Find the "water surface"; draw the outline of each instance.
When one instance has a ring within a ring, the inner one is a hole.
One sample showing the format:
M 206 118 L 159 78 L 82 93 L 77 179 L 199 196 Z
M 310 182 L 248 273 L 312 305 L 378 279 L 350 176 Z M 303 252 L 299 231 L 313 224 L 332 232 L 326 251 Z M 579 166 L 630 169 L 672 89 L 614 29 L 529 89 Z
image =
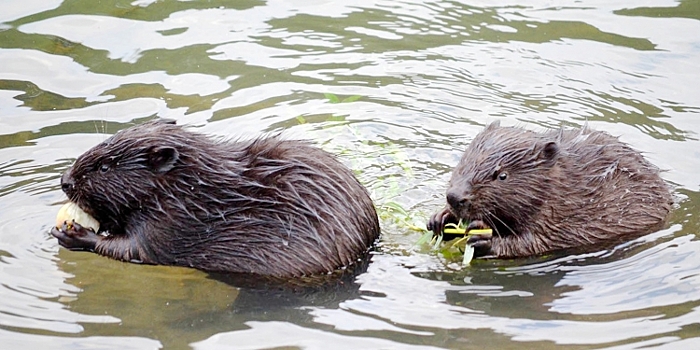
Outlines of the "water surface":
M 700 3 L 696 1 L 535 1 L 362 1 L 341 3 L 328 1 L 69 1 L 7 0 L 0 4 L 0 342 L 4 348 L 113 348 L 130 349 L 389 348 L 692 349 L 700 347 L 700 218 L 700 141 L 700 69 Z M 370 190 L 383 215 L 383 237 L 367 271 L 345 287 L 291 295 L 241 289 L 195 270 L 126 264 L 90 254 L 64 250 L 47 234 L 63 196 L 58 178 L 80 154 L 118 130 L 156 116 L 172 118 L 199 131 L 222 137 L 250 137 L 264 133 L 282 133 L 288 137 L 309 139 L 340 156 Z M 493 121 L 537 130 L 585 125 L 618 135 L 665 171 L 662 176 L 673 185 L 678 204 L 666 229 L 609 249 L 520 260 L 478 262 L 467 268 L 413 245 L 421 235 L 381 206 L 387 202 L 399 203 L 419 225 L 443 205 L 445 185 L 464 148 L 482 127 Z

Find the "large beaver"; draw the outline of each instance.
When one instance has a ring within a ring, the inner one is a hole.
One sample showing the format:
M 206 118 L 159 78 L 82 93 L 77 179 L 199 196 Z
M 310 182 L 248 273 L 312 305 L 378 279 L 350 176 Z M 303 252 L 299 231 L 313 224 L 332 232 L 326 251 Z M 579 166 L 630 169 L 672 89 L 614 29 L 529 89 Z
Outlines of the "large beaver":
M 550 131 L 539 133 L 514 127 L 502 127 L 497 123 L 492 123 L 474 138 L 454 170 L 446 192 L 447 206 L 431 218 L 427 226 L 438 235 L 446 223 L 456 223 L 460 218 L 469 223 L 469 229 L 491 227 L 494 231 L 493 236 L 475 235 L 467 240 L 475 246 L 475 256 L 510 257 L 528 256 L 561 249 L 581 247 L 628 236 L 647 233 L 662 226 L 672 207 L 673 199 L 669 188 L 659 175 L 659 170 L 643 158 L 641 154 L 608 133 L 586 129 Z
M 204 135 L 188 131 L 168 120 L 154 120 L 123 130 L 81 155 L 61 179 L 62 188 L 70 200 L 100 222 L 100 234 L 79 225 L 64 225 L 51 231 L 62 246 L 72 249 L 89 250 L 115 259 L 152 264 L 185 266 L 213 272 L 241 273 L 283 278 L 324 273 L 353 264 L 367 252 L 380 233 L 376 211 L 366 190 L 346 167 L 329 154 L 304 142 L 268 137 L 245 141 L 215 141 Z

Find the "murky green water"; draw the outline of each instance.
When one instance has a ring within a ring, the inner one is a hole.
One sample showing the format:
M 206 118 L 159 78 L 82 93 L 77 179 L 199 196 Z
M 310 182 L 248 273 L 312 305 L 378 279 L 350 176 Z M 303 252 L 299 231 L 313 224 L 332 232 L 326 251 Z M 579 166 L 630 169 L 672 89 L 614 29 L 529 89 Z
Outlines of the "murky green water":
M 700 176 L 700 1 L 633 1 L 415 1 L 91 1 L 6 0 L 0 3 L 0 346 L 4 349 L 60 349 L 93 348 L 148 349 L 368 348 L 631 349 L 639 348 L 700 349 Z M 396 201 L 420 221 L 442 206 L 445 184 L 463 149 L 483 126 L 491 121 L 537 129 L 587 124 L 620 136 L 666 171 L 663 176 L 675 186 L 679 204 L 667 228 L 610 250 L 551 258 L 478 263 L 466 269 L 412 245 L 421 235 L 389 217 L 384 219 L 381 247 L 355 285 L 291 296 L 239 289 L 194 270 L 125 264 L 85 253 L 67 251 L 47 234 L 63 196 L 57 179 L 77 156 L 115 131 L 154 116 L 168 117 L 208 134 L 237 137 L 279 131 L 291 138 L 307 138 L 340 155 L 372 191 L 377 204 Z

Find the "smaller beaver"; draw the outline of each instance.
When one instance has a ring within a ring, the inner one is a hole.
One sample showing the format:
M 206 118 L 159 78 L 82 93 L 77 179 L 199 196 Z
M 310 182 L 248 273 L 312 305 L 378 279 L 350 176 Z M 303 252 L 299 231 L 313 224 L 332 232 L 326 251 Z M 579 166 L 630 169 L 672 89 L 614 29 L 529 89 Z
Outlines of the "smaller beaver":
M 171 120 L 159 119 L 123 130 L 81 155 L 61 179 L 61 185 L 68 198 L 100 223 L 99 234 L 76 223 L 50 231 L 65 248 L 91 251 L 119 260 L 153 264 L 191 267 L 210 272 L 239 273 L 281 278 L 316 275 L 354 264 L 367 253 L 380 233 L 377 214 L 367 191 L 347 168 L 332 155 L 303 141 L 284 140 L 277 136 L 259 138 L 247 141 L 216 141 L 204 135 L 188 131 Z
M 588 129 L 560 130 L 538 133 L 515 127 L 502 127 L 496 122 L 491 124 L 474 138 L 454 170 L 446 192 L 447 207 L 432 216 L 426 227 L 440 235 L 446 223 L 469 222 L 468 229 L 491 228 L 494 235 L 472 235 L 467 241 L 475 247 L 475 256 L 503 258 L 532 256 L 552 251 L 593 245 L 618 238 L 644 234 L 662 227 L 672 207 L 673 201 L 670 189 L 659 175 L 659 169 L 645 160 L 641 154 L 608 133 Z

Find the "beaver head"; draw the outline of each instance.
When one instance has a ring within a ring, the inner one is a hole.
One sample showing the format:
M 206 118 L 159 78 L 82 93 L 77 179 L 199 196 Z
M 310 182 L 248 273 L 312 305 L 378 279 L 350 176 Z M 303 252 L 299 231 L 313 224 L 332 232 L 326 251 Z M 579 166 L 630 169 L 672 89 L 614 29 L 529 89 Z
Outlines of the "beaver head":
M 498 123 L 492 123 L 474 138 L 455 169 L 449 182 L 446 197 L 450 209 L 456 217 L 468 221 L 481 220 L 489 225 L 501 236 L 519 232 L 539 209 L 551 194 L 552 187 L 551 180 L 557 171 L 560 149 L 557 143 L 543 138 L 537 133 L 509 127 L 500 127 Z
M 158 119 L 130 128 L 127 136 L 122 131 L 117 133 L 80 156 L 69 170 L 64 173 L 61 179 L 61 187 L 70 200 L 78 204 L 81 208 L 100 222 L 103 230 L 115 234 L 120 234 L 124 224 L 124 218 L 130 217 L 131 213 L 142 209 L 147 205 L 152 207 L 154 193 L 159 193 L 171 187 L 164 185 L 173 177 L 170 173 L 178 171 L 180 165 L 181 152 L 191 153 L 197 149 L 190 146 L 196 140 L 187 140 L 198 135 L 185 131 L 172 120 Z

